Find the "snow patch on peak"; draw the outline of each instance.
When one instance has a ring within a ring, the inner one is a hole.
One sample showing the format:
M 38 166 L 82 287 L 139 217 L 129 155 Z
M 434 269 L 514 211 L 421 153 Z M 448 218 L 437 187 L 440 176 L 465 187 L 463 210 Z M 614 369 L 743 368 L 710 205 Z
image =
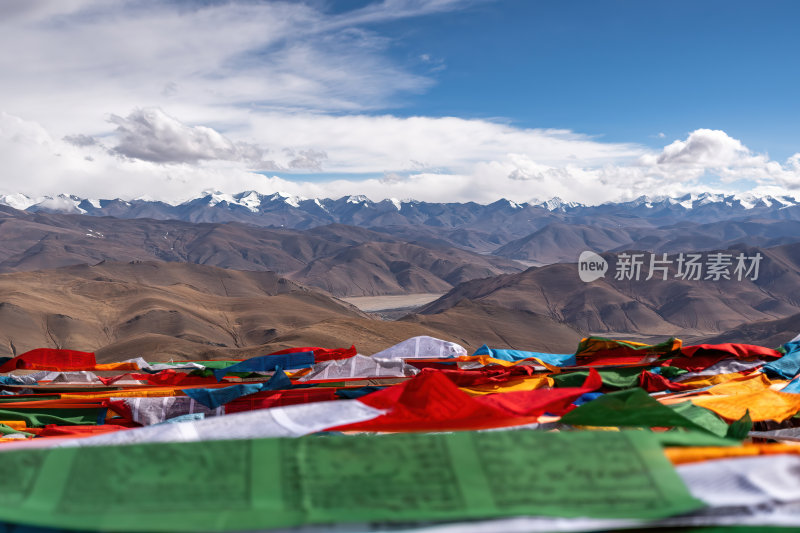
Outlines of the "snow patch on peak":
M 211 207 L 219 204 L 225 202 L 229 204 L 236 203 L 236 202 L 232 195 L 227 194 L 220 191 L 215 190 L 211 189 L 207 189 L 202 192 L 202 197 L 198 198 L 198 199 L 202 199 L 207 201 L 207 205 Z M 192 199 L 184 203 L 189 203 L 197 199 Z
M 648 209 L 654 208 L 656 204 L 662 204 L 665 202 L 674 204 L 671 199 L 663 195 L 652 196 L 646 195 L 642 195 L 627 203 L 633 207 L 637 207 L 642 206 Z
M 725 198 L 721 195 L 716 195 L 709 193 L 702 193 L 698 195 L 693 193 L 688 193 L 679 197 L 668 199 L 669 203 L 673 205 L 679 205 L 685 209 L 690 210 L 698 206 L 716 202 Z
M 739 193 L 731 197 L 746 209 L 752 209 L 758 207 L 776 208 L 781 209 L 792 206 L 797 205 L 797 200 L 789 196 L 780 196 L 762 195 L 751 193 Z
M 153 198 L 151 195 L 145 194 L 132 199 L 132 201 L 149 202 L 154 202 L 158 201 Z M 175 206 L 180 205 L 181 202 L 178 200 L 160 200 L 160 202 L 170 205 Z M 126 205 L 131 206 L 130 202 L 124 201 L 120 199 L 116 199 Z
M 549 200 L 543 202 L 542 206 L 551 211 L 559 208 L 563 206 L 563 200 L 559 197 L 554 197 Z
M 326 212 L 329 212 L 328 209 L 320 199 L 316 198 L 313 199 L 314 204 L 318 206 L 321 209 Z
M 798 205 L 797 199 L 790 196 L 782 196 L 774 197 L 770 196 L 771 200 L 781 205 L 781 209 L 787 207 Z
M 298 196 L 292 196 L 284 199 L 284 202 L 289 205 L 296 208 L 299 207 L 299 202 L 305 199 Z
M 371 202 L 366 196 L 362 195 L 352 195 L 347 197 L 346 203 L 351 204 L 362 204 L 367 205 Z
M 562 210 L 562 211 L 570 208 L 579 207 L 583 205 L 576 202 L 566 202 L 559 197 L 556 196 L 546 201 L 535 203 L 535 199 L 528 204 L 537 207 L 541 207 L 549 211 Z
M 268 199 L 273 202 L 280 201 L 295 208 L 299 207 L 299 202 L 307 199 L 305 198 L 289 194 L 290 193 L 279 191 L 272 194 Z
M 697 198 L 692 194 L 687 194 L 672 200 L 675 205 L 679 205 L 685 209 L 689 210 L 694 207 L 694 200 Z
M 217 191 L 209 195 L 210 199 L 208 203 L 209 206 L 214 206 L 224 202 L 228 204 L 233 204 L 237 202 L 231 195 Z
M 8 206 L 18 210 L 24 210 L 34 205 L 43 199 L 35 199 L 20 193 L 16 193 L 14 194 L 4 195 L 0 196 L 0 204 Z
M 402 202 L 399 200 L 395 198 L 390 198 L 389 200 L 395 207 L 399 212 L 402 208 Z
M 268 196 L 264 195 L 252 190 L 243 192 L 233 195 L 214 190 L 205 190 L 202 199 L 207 199 L 207 206 L 212 207 L 224 203 L 229 206 L 238 206 L 243 207 L 254 213 L 259 213 L 263 201 L 272 202 L 282 202 L 293 207 L 299 207 L 299 202 L 306 199 L 300 197 L 291 195 L 284 192 L 276 192 Z M 197 199 L 184 202 L 189 203 Z
M 719 203 L 725 201 L 725 196 L 721 194 L 710 193 L 702 193 L 697 197 L 698 205 L 699 206 L 707 205 L 713 203 Z
M 260 194 L 255 191 L 247 191 L 234 196 L 237 202 L 237 204 L 245 207 L 252 212 L 258 213 L 261 204 L 262 198 Z
M 738 201 L 741 206 L 748 210 L 753 208 L 760 203 L 764 203 L 769 208 L 772 204 L 768 197 L 761 198 L 754 194 L 750 193 L 743 193 L 741 194 L 737 194 L 733 196 L 734 200 Z
M 54 197 L 45 196 L 42 200 L 36 203 L 33 207 L 44 210 L 61 213 L 72 214 L 84 214 L 88 212 L 77 205 L 83 200 L 75 196 L 63 194 L 59 194 L 58 196 Z

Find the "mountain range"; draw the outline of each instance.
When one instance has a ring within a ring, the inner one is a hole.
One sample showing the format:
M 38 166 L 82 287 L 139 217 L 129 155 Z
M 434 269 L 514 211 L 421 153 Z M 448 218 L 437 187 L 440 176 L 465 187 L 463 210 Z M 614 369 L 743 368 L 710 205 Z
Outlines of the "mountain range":
M 385 234 L 357 227 L 334 224 L 305 230 L 256 227 L 240 223 L 194 223 L 174 220 L 132 219 L 26 212 L 0 206 L 0 272 L 31 271 L 80 264 L 93 264 L 103 261 L 160 261 L 194 263 L 238 270 L 272 271 L 308 285 L 320 287 L 337 296 L 355 296 L 433 292 L 445 292 L 459 283 L 472 279 L 523 270 L 525 266 L 512 260 L 434 243 L 409 243 Z
M 307 287 L 271 272 L 238 271 L 197 264 L 131 261 L 127 263 L 108 262 L 0 275 L 0 355 L 13 355 L 35 347 L 47 346 L 95 351 L 103 362 L 141 356 L 151 359 L 241 358 L 293 346 L 357 346 L 361 353 L 373 353 L 413 335 L 429 335 L 457 342 L 472 350 L 485 343 L 491 346 L 561 353 L 572 352 L 580 339 L 588 334 L 656 341 L 675 335 L 687 342 L 742 342 L 776 346 L 796 336 L 800 314 L 800 243 L 758 250 L 763 256 L 758 279 L 689 281 L 676 278 L 672 268 L 667 279 L 617 280 L 612 276 L 587 283 L 580 281 L 576 264 L 557 264 L 461 283 L 439 299 L 396 320 L 382 320 L 330 295 L 324 290 Z M 741 248 L 724 252 L 755 255 L 756 249 Z M 611 262 L 613 254 L 603 254 Z
M 352 342 L 366 354 L 413 335 L 425 334 L 456 341 L 473 350 L 481 345 L 569 353 L 588 334 L 654 340 L 676 335 L 689 342 L 747 342 L 777 345 L 795 336 L 800 312 L 800 204 L 789 198 L 700 195 L 588 206 L 554 200 L 521 204 L 503 200 L 487 205 L 383 200 L 375 203 L 361 196 L 319 201 L 249 192 L 231 196 L 214 193 L 177 205 L 145 200 L 88 200 L 64 195 L 35 201 L 16 195 L 0 197 L 0 315 L 4 328 L 0 337 L 0 356 L 40 346 L 95 350 L 103 361 L 152 354 L 151 358 L 242 357 L 295 345 L 349 346 Z M 580 280 L 575 262 L 583 250 L 594 250 L 611 262 L 622 253 L 720 252 L 764 255 L 758 280 L 688 281 L 677 277 L 673 266 L 668 280 L 615 280 L 613 270 L 590 284 Z M 444 296 L 393 321 L 363 312 L 337 298 L 438 293 Z
M 800 203 L 790 196 L 721 195 L 708 193 L 675 197 L 641 197 L 631 201 L 587 206 L 557 199 L 519 203 L 504 199 L 485 205 L 474 203 L 438 203 L 391 199 L 375 202 L 363 196 L 349 196 L 336 199 L 307 199 L 282 193 L 266 194 L 248 191 L 232 195 L 213 191 L 176 205 L 153 200 L 87 199 L 72 195 L 32 198 L 19 194 L 0 196 L 0 204 L 32 214 L 77 214 L 90 216 L 216 224 L 234 222 L 260 227 L 302 230 L 337 224 L 366 228 L 406 242 L 451 247 L 523 261 L 530 265 L 574 261 L 582 250 L 600 252 L 635 248 L 664 252 L 724 248 L 740 243 L 771 246 L 795 241 L 800 225 Z
M 291 347 L 304 346 L 348 347 L 354 343 L 361 353 L 371 354 L 416 335 L 429 335 L 459 342 L 473 350 L 485 342 L 499 342 L 505 331 L 513 343 L 571 350 L 580 337 L 579 333 L 548 318 L 542 324 L 553 329 L 548 342 L 539 342 L 530 328 L 514 333 L 503 323 L 508 317 L 483 322 L 478 329 L 469 323 L 474 314 L 463 315 L 459 309 L 438 315 L 432 320 L 385 321 L 367 314 L 321 290 L 306 287 L 270 272 L 235 271 L 195 264 L 132 261 L 128 263 L 110 262 L 0 275 L 0 356 L 12 356 L 34 348 L 49 347 L 95 351 L 100 361 L 116 361 L 142 356 L 149 360 L 224 358 L 245 358 Z M 495 323 L 501 336 L 491 333 Z
M 447 294 L 416 311 L 420 316 L 435 316 L 449 311 L 465 303 L 487 305 L 496 309 L 545 317 L 581 332 L 609 336 L 637 337 L 648 336 L 676 336 L 692 340 L 757 343 L 759 339 L 786 342 L 796 335 L 800 327 L 797 317 L 800 313 L 800 242 L 766 249 L 742 247 L 711 252 L 750 257 L 762 254 L 757 279 L 744 278 L 686 280 L 677 275 L 677 258 L 672 256 L 666 280 L 659 275 L 649 279 L 618 279 L 614 271 L 588 284 L 580 280 L 577 264 L 562 263 L 530 268 L 523 272 L 470 281 L 459 285 Z M 615 258 L 614 254 L 607 253 L 602 255 L 610 264 Z M 516 327 L 524 328 L 524 320 L 517 320 Z
M 382 321 L 371 318 L 354 307 L 319 290 L 307 288 L 271 272 L 242 272 L 182 263 L 132 262 L 74 266 L 51 270 L 0 275 L 0 317 L 3 327 L 0 337 L 0 355 L 13 355 L 44 346 L 96 351 L 101 361 L 116 361 L 139 356 L 151 359 L 243 358 L 297 345 L 349 346 L 355 341 L 366 354 L 415 335 L 424 334 L 447 335 L 443 332 L 415 325 L 384 327 Z M 359 329 L 370 334 L 358 335 Z

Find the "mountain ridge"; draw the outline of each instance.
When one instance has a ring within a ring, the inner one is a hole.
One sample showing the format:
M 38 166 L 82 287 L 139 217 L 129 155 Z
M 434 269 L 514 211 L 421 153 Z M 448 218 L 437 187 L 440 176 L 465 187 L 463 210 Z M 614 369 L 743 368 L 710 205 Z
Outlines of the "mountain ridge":
M 316 288 L 304 286 L 272 272 L 236 271 L 198 264 L 134 261 L 71 266 L 48 270 L 0 274 L 0 318 L 5 326 L 0 333 L 0 356 L 13 356 L 34 348 L 47 347 L 95 351 L 100 362 L 117 361 L 140 356 L 150 360 L 215 359 L 246 358 L 296 346 L 348 347 L 353 343 L 361 353 L 371 354 L 414 336 L 425 335 L 459 342 L 472 351 L 487 341 L 499 341 L 504 335 L 518 347 L 573 349 L 581 334 L 546 317 L 539 317 L 536 327 L 509 333 L 506 315 L 494 316 L 490 306 L 480 305 L 479 329 L 460 324 L 459 310 L 433 319 L 384 321 Z
M 458 204 L 468 206 L 490 206 L 520 209 L 526 206 L 543 208 L 549 211 L 563 211 L 588 207 L 619 206 L 628 208 L 641 207 L 649 209 L 670 206 L 679 206 L 687 210 L 715 203 L 724 203 L 731 207 L 735 205 L 747 209 L 762 207 L 788 207 L 798 205 L 798 200 L 788 195 L 777 196 L 766 194 L 741 193 L 727 194 L 706 192 L 697 194 L 689 193 L 674 197 L 666 195 L 649 196 L 643 195 L 631 200 L 609 201 L 592 205 L 564 200 L 557 196 L 546 200 L 533 199 L 526 202 L 517 202 L 504 198 L 485 204 L 474 202 L 435 202 L 419 201 L 412 198 L 385 198 L 375 201 L 364 195 L 350 195 L 337 198 L 308 198 L 279 191 L 271 193 L 262 193 L 252 190 L 231 194 L 213 190 L 206 190 L 199 196 L 180 202 L 159 201 L 145 196 L 129 200 L 119 198 L 111 199 L 85 198 L 65 193 L 32 197 L 22 193 L 0 194 L 0 204 L 22 210 L 47 210 L 77 214 L 86 214 L 91 209 L 102 209 L 107 206 L 121 204 L 130 206 L 134 203 L 147 203 L 169 205 L 175 207 L 201 203 L 210 206 L 240 206 L 256 213 L 267 204 L 279 202 L 298 209 L 301 202 L 310 202 L 325 210 L 332 204 L 371 205 L 390 203 L 399 212 L 405 205 L 424 204 Z
M 72 195 L 60 195 L 35 199 L 20 194 L 0 196 L 0 210 L 22 209 L 24 213 L 82 215 L 101 218 L 169 220 L 196 223 L 240 223 L 258 227 L 304 230 L 335 224 L 366 228 L 402 240 L 455 247 L 482 254 L 491 254 L 541 264 L 571 260 L 582 250 L 600 252 L 626 247 L 646 245 L 648 237 L 656 244 L 695 226 L 707 226 L 712 235 L 704 240 L 701 228 L 693 228 L 695 239 L 705 247 L 724 247 L 735 243 L 720 235 L 710 224 L 756 223 L 763 226 L 780 221 L 800 222 L 800 203 L 792 197 L 744 194 L 725 195 L 708 193 L 675 197 L 640 197 L 631 201 L 586 205 L 557 199 L 519 203 L 504 198 L 488 204 L 387 199 L 375 202 L 364 196 L 351 195 L 335 199 L 307 199 L 282 193 L 264 194 L 248 191 L 232 195 L 213 191 L 181 203 L 173 204 L 146 199 L 124 200 L 87 199 Z M 569 250 L 558 253 L 553 242 L 543 249 L 541 244 L 528 245 L 538 237 L 571 241 Z M 758 243 L 762 245 L 781 244 L 775 241 Z M 552 235 L 558 228 L 562 236 Z
M 274 271 L 286 277 L 331 291 L 335 296 L 355 296 L 397 294 L 412 292 L 443 292 L 466 279 L 522 270 L 523 266 L 512 260 L 442 245 L 407 242 L 364 228 L 335 224 L 306 230 L 256 227 L 236 222 L 222 223 L 197 223 L 148 219 L 122 219 L 36 212 L 30 213 L 0 207 L 0 272 L 29 271 L 79 264 L 95 264 L 103 260 L 114 261 L 149 260 L 192 263 L 249 271 Z
M 478 303 L 544 316 L 583 332 L 604 335 L 684 336 L 696 339 L 709 338 L 734 339 L 738 342 L 746 342 L 735 330 L 753 324 L 761 324 L 752 331 L 768 331 L 770 338 L 775 338 L 780 327 L 791 328 L 791 321 L 787 318 L 800 315 L 800 242 L 763 249 L 742 247 L 708 253 L 746 254 L 753 258 L 757 252 L 763 255 L 757 279 L 705 280 L 692 281 L 678 278 L 673 256 L 667 279 L 617 280 L 613 269 L 602 278 L 587 284 L 579 279 L 577 263 L 560 263 L 530 268 L 520 273 L 473 280 L 462 283 L 440 298 L 416 310 L 420 316 L 433 316 L 447 312 L 465 302 Z M 611 264 L 615 256 L 604 252 L 603 257 Z M 787 340 L 797 332 L 786 330 Z

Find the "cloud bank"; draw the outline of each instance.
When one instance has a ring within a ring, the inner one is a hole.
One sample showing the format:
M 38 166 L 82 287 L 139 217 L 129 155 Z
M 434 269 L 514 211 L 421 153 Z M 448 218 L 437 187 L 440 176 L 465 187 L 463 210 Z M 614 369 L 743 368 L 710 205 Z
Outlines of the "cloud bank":
M 266 147 L 232 141 L 211 128 L 187 125 L 157 109 L 135 110 L 125 118 L 111 117 L 115 132 L 100 142 L 93 138 L 55 138 L 41 125 L 4 113 L 0 117 L 0 157 L 5 163 L 4 193 L 19 192 L 38 195 L 64 191 L 85 196 L 109 198 L 146 196 L 169 201 L 183 200 L 210 188 L 233 192 L 252 189 L 266 193 L 281 191 L 308 197 L 334 197 L 362 193 L 376 200 L 393 197 L 435 201 L 467 201 L 490 202 L 503 197 L 518 201 L 556 196 L 586 203 L 633 198 L 642 194 L 681 194 L 685 192 L 726 191 L 744 181 L 748 189 L 774 194 L 800 190 L 800 153 L 782 163 L 752 152 L 740 141 L 718 130 L 697 130 L 655 152 L 630 144 L 605 143 L 567 131 L 527 130 L 479 120 L 353 116 L 317 117 L 273 115 L 269 120 L 276 128 Z M 325 171 L 325 179 L 291 178 L 297 170 Z M 303 135 L 308 124 L 315 124 L 313 135 Z
M 279 190 L 308 197 L 332 197 L 362 193 L 376 200 L 390 197 L 437 201 L 493 201 L 502 197 L 518 201 L 556 196 L 586 203 L 632 198 L 641 194 L 679 194 L 685 192 L 746 190 L 775 194 L 800 190 L 800 153 L 780 162 L 749 149 L 745 143 L 720 130 L 697 129 L 674 141 L 663 137 L 664 147 L 658 151 L 635 143 L 612 143 L 568 130 L 524 128 L 503 121 L 429 116 L 400 117 L 385 111 L 396 108 L 406 95 L 425 92 L 436 80 L 390 57 L 391 41 L 375 29 L 379 23 L 469 8 L 479 0 L 387 0 L 342 13 L 325 12 L 323 3 L 229 1 L 225 2 L 134 0 L 64 0 L 60 2 L 10 0 L 0 4 L 0 68 L 5 75 L 0 90 L 0 193 L 52 194 L 62 192 L 102 198 L 145 196 L 175 202 L 210 188 L 231 192 L 252 189 L 267 193 Z

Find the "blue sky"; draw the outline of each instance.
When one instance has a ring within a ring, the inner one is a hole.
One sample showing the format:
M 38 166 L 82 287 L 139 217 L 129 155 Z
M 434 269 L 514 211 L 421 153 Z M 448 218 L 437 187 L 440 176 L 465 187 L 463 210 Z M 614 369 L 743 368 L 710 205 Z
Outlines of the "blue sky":
M 387 197 L 488 202 L 504 197 L 520 202 L 557 196 L 590 203 L 653 194 L 675 195 L 703 191 L 793 195 L 800 186 L 800 148 L 797 53 L 800 4 L 784 0 L 765 3 L 708 1 L 368 0 L 291 2 L 247 0 L 213 1 L 175 0 L 11 0 L 0 5 L 0 156 L 5 164 L 0 177 L 0 193 L 38 195 L 65 192 L 94 197 L 151 197 L 176 202 L 210 188 L 232 193 L 250 189 L 314 197 L 365 194 L 377 200 Z
M 637 142 L 660 148 L 659 132 L 676 139 L 698 128 L 720 129 L 747 142 L 750 147 L 784 160 L 800 148 L 800 129 L 796 127 L 800 112 L 800 71 L 795 67 L 800 47 L 797 23 L 800 18 L 800 3 L 789 1 L 762 2 L 722 1 L 546 1 L 512 0 L 474 5 L 463 10 L 420 19 L 395 21 L 376 25 L 380 32 L 393 39 L 392 56 L 424 72 L 425 65 L 414 64 L 425 53 L 447 67 L 430 74 L 436 83 L 424 93 L 399 100 L 407 106 L 394 109 L 398 114 L 448 115 L 483 118 L 503 118 L 523 127 L 566 128 L 620 142 Z

